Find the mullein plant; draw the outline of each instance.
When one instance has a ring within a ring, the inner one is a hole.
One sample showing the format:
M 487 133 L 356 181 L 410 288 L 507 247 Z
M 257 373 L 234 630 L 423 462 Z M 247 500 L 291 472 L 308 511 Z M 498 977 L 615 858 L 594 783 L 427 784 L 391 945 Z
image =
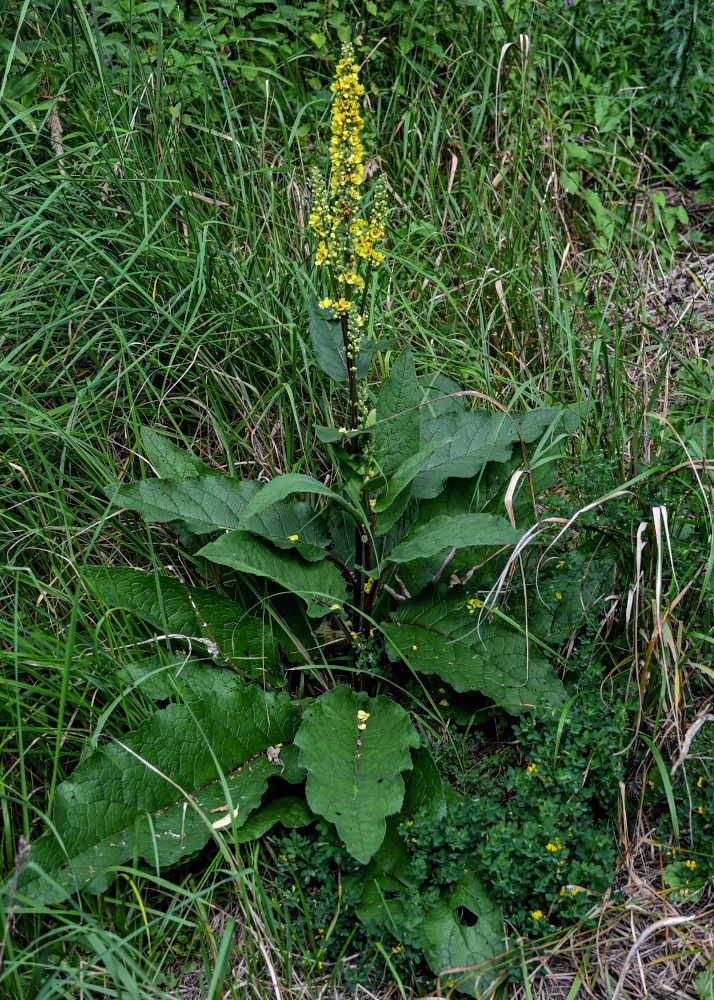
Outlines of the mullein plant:
M 253 838 L 276 822 L 300 827 L 319 817 L 334 825 L 339 841 L 358 865 L 371 863 L 369 878 L 360 868 L 353 884 L 369 917 L 387 936 L 396 934 L 390 913 L 404 911 L 407 901 L 382 906 L 409 863 L 395 825 L 398 812 L 411 822 L 422 806 L 441 816 L 446 805 L 441 780 L 401 699 L 392 697 L 419 675 L 432 720 L 454 695 L 480 710 L 481 700 L 514 713 L 563 707 L 567 693 L 547 657 L 527 637 L 536 615 L 525 617 L 510 581 L 508 616 L 487 614 L 533 533 L 523 531 L 531 516 L 528 500 L 514 496 L 524 458 L 538 450 L 538 493 L 556 472 L 558 429 L 574 426 L 561 408 L 506 414 L 470 407 L 459 385 L 444 375 L 418 377 L 409 347 L 404 345 L 383 383 L 368 387 L 369 359 L 381 345 L 363 338 L 369 273 L 382 262 L 388 202 L 385 184 L 378 181 L 371 211 L 362 208 L 363 155 L 359 101 L 363 91 L 352 48 L 346 44 L 333 83 L 330 183 L 315 174 L 310 222 L 317 239 L 315 261 L 329 288 L 309 314 L 315 363 L 338 385 L 347 385 L 347 408 L 335 427 L 315 428 L 340 473 L 333 487 L 307 474 L 290 471 L 266 483 L 223 474 L 184 452 L 150 427 L 142 429 L 142 449 L 161 477 L 117 484 L 109 490 L 113 502 L 155 523 L 178 524 L 196 540 L 192 557 L 205 560 L 224 587 L 219 591 L 170 576 L 117 566 L 85 568 L 83 583 L 111 606 L 125 608 L 177 643 L 185 641 L 189 656 L 162 662 L 181 698 L 151 715 L 140 727 L 83 762 L 69 781 L 57 787 L 52 829 L 31 846 L 31 863 L 17 883 L 17 893 L 50 904 L 85 886 L 99 893 L 111 884 L 118 864 L 143 857 L 152 870 L 192 856 L 213 836 L 236 871 L 225 836 Z M 424 915 L 423 956 L 434 972 L 467 967 L 502 950 L 501 913 L 472 869 L 464 867 L 457 884 L 441 884 L 435 867 L 433 897 Z M 556 647 L 571 634 L 584 604 L 580 569 L 570 583 L 559 575 L 553 611 L 538 610 L 543 647 Z M 157 659 L 131 660 L 131 683 L 154 682 Z M 299 680 L 303 668 L 314 671 L 324 692 L 313 698 Z M 302 803 L 274 788 L 276 778 L 305 788 Z M 476 927 L 459 923 L 463 907 L 480 916 Z M 538 609 L 543 602 L 543 577 L 528 603 Z M 472 994 L 480 973 L 467 973 L 463 979 Z M 552 830 L 566 843 L 567 829 Z M 508 497 L 510 520 L 502 515 Z
M 360 113 L 360 99 L 365 89 L 359 80 L 360 66 L 356 63 L 352 43 L 344 42 L 331 89 L 334 94 L 331 115 L 331 126 L 329 187 L 317 166 L 312 171 L 312 208 L 308 221 L 317 240 L 315 266 L 325 271 L 329 293 L 317 304 L 340 322 L 347 369 L 348 410 L 340 433 L 365 429 L 369 412 L 367 377 L 358 378 L 357 362 L 366 321 L 367 275 L 382 263 L 388 207 L 387 180 L 382 176 L 377 180 L 371 214 L 366 213 L 363 206 L 364 148 L 360 136 L 364 123 Z M 372 610 L 376 594 L 369 571 L 372 564 L 371 546 L 363 525 L 355 528 L 356 568 L 352 578 L 354 610 L 353 636 L 362 629 Z M 374 527 L 373 500 L 368 497 L 370 483 L 374 476 L 370 438 L 364 437 L 361 444 L 362 499 L 365 503 L 370 530 Z

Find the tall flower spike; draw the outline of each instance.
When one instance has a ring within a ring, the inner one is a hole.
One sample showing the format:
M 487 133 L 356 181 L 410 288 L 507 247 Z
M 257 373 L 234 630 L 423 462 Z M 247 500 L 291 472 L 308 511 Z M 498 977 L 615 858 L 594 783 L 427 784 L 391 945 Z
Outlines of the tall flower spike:
M 357 361 L 362 339 L 361 329 L 365 323 L 364 306 L 366 298 L 366 269 L 378 266 L 382 259 L 388 203 L 386 183 L 382 180 L 377 183 L 372 214 L 368 219 L 360 216 L 364 149 L 360 137 L 364 122 L 360 115 L 360 100 L 364 92 L 351 43 L 344 43 L 331 88 L 334 95 L 331 108 L 330 171 L 329 183 L 314 169 L 312 176 L 312 201 L 309 222 L 317 240 L 315 263 L 328 269 L 329 289 L 319 302 L 321 307 L 330 309 L 334 318 L 340 318 L 345 355 L 348 365 L 348 388 L 350 399 L 349 421 L 351 430 L 360 425 L 368 411 L 366 387 L 358 387 Z

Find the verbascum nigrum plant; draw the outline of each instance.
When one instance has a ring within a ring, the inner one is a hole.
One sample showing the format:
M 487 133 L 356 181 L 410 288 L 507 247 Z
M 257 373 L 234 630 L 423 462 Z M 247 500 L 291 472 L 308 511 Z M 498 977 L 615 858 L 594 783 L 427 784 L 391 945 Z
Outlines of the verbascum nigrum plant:
M 180 561 L 193 578 L 116 566 L 87 567 L 83 584 L 105 608 L 124 608 L 155 633 L 154 656 L 143 659 L 138 650 L 122 670 L 128 687 L 157 704 L 139 727 L 89 756 L 57 790 L 51 829 L 37 840 L 16 890 L 50 904 L 77 890 L 105 891 L 127 858 L 156 870 L 185 861 L 212 841 L 231 871 L 239 872 L 236 844 L 264 836 L 277 822 L 287 829 L 327 823 L 356 866 L 351 890 L 358 917 L 368 929 L 401 936 L 383 903 L 400 879 L 407 892 L 419 890 L 400 827 L 417 814 L 443 818 L 450 792 L 421 741 L 418 720 L 443 721 L 442 708 L 469 718 L 491 710 L 546 713 L 567 703 L 567 693 L 544 649 L 558 645 L 584 613 L 581 578 L 559 578 L 550 605 L 523 571 L 496 601 L 494 583 L 533 540 L 533 499 L 557 474 L 558 443 L 573 425 L 573 415 L 561 407 L 509 413 L 484 408 L 452 378 L 417 367 L 408 344 L 374 339 L 375 318 L 367 309 L 374 269 L 387 265 L 388 187 L 378 179 L 370 198 L 365 190 L 359 67 L 346 43 L 333 79 L 329 178 L 313 173 L 311 219 L 320 296 L 311 296 L 305 309 L 315 366 L 328 378 L 336 407 L 331 426 L 316 426 L 313 444 L 330 470 L 329 483 L 295 470 L 266 482 L 226 475 L 173 444 L 160 429 L 142 428 L 142 448 L 157 477 L 110 486 L 110 501 L 148 521 L 180 528 Z M 452 883 L 435 887 L 423 914 L 423 958 L 435 973 L 491 960 L 503 946 L 501 908 L 466 856 Z M 390 347 L 397 356 L 381 385 L 372 376 L 374 355 Z M 483 973 L 465 972 L 461 988 L 474 992 Z M 479 917 L 476 925 L 461 922 L 465 908 Z

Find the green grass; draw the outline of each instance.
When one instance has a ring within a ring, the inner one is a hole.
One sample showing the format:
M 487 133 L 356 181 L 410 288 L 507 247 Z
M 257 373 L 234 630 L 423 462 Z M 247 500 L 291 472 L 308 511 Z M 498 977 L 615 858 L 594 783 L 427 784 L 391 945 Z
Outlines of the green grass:
M 3 935 L 0 993 L 12 997 L 173 997 L 186 975 L 197 974 L 202 996 L 266 996 L 277 987 L 315 991 L 344 977 L 340 964 L 319 966 L 319 950 L 273 901 L 277 872 L 272 844 L 210 850 L 163 876 L 127 865 L 106 895 L 84 895 L 50 910 L 13 899 L 12 877 L 22 840 L 34 840 L 51 820 L 54 791 L 104 734 L 118 737 L 145 719 L 151 707 L 127 682 L 121 669 L 153 634 L 129 615 L 106 607 L 81 582 L 84 567 L 102 563 L 175 571 L 198 581 L 204 569 L 183 540 L 112 508 L 105 492 L 113 483 L 151 476 L 139 437 L 143 424 L 161 429 L 217 470 L 236 476 L 329 471 L 314 449 L 314 426 L 329 422 L 336 403 L 329 382 L 310 361 L 306 300 L 312 288 L 308 169 L 327 155 L 330 51 L 315 51 L 304 34 L 276 59 L 268 89 L 237 74 L 233 87 L 223 86 L 223 42 L 206 33 L 192 91 L 167 58 L 177 27 L 153 14 L 135 15 L 140 28 L 120 69 L 109 36 L 82 8 L 29 2 L 0 17 L 0 34 L 10 55 L 0 107 L 0 316 L 0 463 L 1 851 Z M 574 168 L 570 146 L 590 97 L 579 107 L 574 72 L 556 36 L 539 35 L 541 73 L 511 48 L 501 64 L 495 5 L 485 4 L 441 51 L 396 6 L 385 43 L 366 66 L 370 138 L 396 202 L 389 254 L 371 315 L 375 334 L 398 342 L 376 361 L 380 378 L 407 341 L 421 370 L 443 371 L 480 396 L 516 409 L 564 401 L 590 404 L 564 467 L 564 504 L 544 510 L 573 521 L 572 544 L 598 534 L 618 541 L 621 557 L 611 586 L 619 602 L 591 654 L 602 673 L 629 673 L 633 749 L 639 728 L 671 765 L 713 688 L 712 619 L 711 364 L 637 304 L 642 261 L 672 260 L 659 232 L 637 212 L 649 184 L 668 175 L 635 144 L 590 134 L 579 194 L 565 193 L 561 171 Z M 628 801 L 636 816 L 656 767 L 642 740 L 628 759 Z M 440 734 L 451 770 L 479 768 L 459 749 L 464 735 L 455 723 Z M 654 816 L 674 814 L 689 828 L 684 791 L 647 803 Z M 652 509 L 665 504 L 673 541 L 655 531 Z M 571 89 L 571 107 L 552 97 L 556 68 Z M 625 484 L 631 496 L 619 504 L 601 499 Z M 537 950 L 526 944 L 522 966 L 531 974 Z M 412 50 L 394 43 L 400 32 L 416 39 Z M 408 992 L 412 967 L 397 968 Z M 704 959 L 706 947 L 694 936 L 691 948 Z M 485 770 L 503 774 L 497 753 Z M 658 836 L 666 844 L 671 831 L 663 819 Z M 500 737 L 484 724 L 484 741 Z

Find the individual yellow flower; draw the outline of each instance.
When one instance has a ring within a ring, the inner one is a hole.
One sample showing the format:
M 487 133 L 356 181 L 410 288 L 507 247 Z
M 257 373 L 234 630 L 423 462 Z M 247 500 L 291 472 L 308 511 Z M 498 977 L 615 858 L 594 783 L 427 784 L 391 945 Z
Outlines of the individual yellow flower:
M 443 707 L 447 707 L 449 706 L 449 702 L 445 699 L 441 699 L 439 703 L 439 705 Z
M 325 309 L 332 307 L 333 303 L 333 299 L 326 297 L 318 302 L 319 307 Z
M 536 922 L 542 919 L 544 915 L 542 910 L 537 909 L 531 912 L 532 917 Z
M 370 593 L 374 583 L 374 579 L 370 576 L 365 583 L 363 588 L 366 595 Z
M 289 540 L 293 542 L 298 541 L 300 535 L 296 534 L 291 534 L 293 535 L 288 536 Z
M 703 784 L 703 776 L 699 776 L 698 778 L 696 788 L 701 788 Z

